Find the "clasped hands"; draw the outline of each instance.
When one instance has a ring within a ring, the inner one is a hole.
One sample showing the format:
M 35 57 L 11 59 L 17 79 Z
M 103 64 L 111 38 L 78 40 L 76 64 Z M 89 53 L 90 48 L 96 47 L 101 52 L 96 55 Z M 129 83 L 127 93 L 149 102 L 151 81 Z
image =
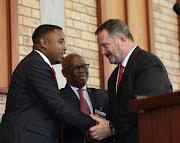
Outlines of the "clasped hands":
M 100 139 L 101 140 L 104 139 L 110 136 L 111 136 L 111 132 L 109 126 L 109 121 L 101 118 L 96 114 L 92 115 L 90 115 L 92 119 L 96 121 L 96 126 L 91 127 L 86 133 L 86 137 L 85 138 L 87 143 L 96 143 L 96 142 L 98 143 Z

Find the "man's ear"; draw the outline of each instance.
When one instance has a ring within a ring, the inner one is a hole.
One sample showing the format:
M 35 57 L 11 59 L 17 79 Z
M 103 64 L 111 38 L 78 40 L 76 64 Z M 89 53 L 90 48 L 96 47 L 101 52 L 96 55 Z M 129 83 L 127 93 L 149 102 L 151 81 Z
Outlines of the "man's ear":
M 120 42 L 126 42 L 127 37 L 123 34 L 121 34 L 123 33 L 119 34 L 118 38 L 120 38 L 118 39 L 122 41 Z
M 119 34 L 118 37 L 118 39 L 120 46 L 124 46 L 125 42 L 126 44 L 127 37 L 123 34 Z
M 48 43 L 47 39 L 43 38 L 41 38 L 40 41 L 41 46 L 45 48 L 47 48 L 47 41 Z
M 64 70 L 65 69 L 62 69 L 62 73 L 65 78 L 66 76 Z

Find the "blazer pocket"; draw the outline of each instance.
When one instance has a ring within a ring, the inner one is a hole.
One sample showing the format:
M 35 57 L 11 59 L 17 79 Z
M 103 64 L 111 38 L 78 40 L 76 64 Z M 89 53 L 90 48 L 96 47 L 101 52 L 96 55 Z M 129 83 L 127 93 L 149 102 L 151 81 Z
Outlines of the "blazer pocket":
M 25 128 L 26 131 L 30 131 L 41 135 L 46 136 L 48 137 L 50 133 L 49 133 L 48 129 L 45 128 L 38 125 L 32 124 L 27 124 Z

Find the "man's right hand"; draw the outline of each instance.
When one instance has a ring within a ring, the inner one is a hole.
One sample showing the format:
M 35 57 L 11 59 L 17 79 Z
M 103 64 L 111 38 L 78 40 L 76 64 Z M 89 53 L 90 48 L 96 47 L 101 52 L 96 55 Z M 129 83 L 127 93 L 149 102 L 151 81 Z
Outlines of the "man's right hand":
M 85 135 L 85 139 L 86 143 L 101 143 L 101 141 L 93 139 L 90 137 L 89 131 L 90 130 L 86 131 Z
M 97 123 L 97 125 L 90 128 L 90 134 L 91 138 L 95 139 L 96 140 L 101 140 L 110 136 L 111 136 L 111 132 L 109 126 L 109 121 L 107 120 L 102 119 L 93 115 L 91 115 L 92 119 L 96 121 Z

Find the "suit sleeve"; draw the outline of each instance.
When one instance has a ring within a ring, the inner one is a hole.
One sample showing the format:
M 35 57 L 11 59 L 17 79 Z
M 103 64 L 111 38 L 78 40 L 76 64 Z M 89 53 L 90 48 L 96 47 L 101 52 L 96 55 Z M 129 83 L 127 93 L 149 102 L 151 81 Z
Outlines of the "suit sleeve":
M 91 126 L 95 125 L 95 121 L 91 119 L 91 117 L 81 112 L 77 109 L 73 107 L 69 104 L 65 102 L 59 94 L 59 90 L 58 90 L 56 82 L 54 78 L 53 72 L 52 72 L 50 67 L 44 63 L 43 62 L 41 63 L 34 63 L 30 68 L 28 72 L 27 79 L 28 77 L 28 89 L 27 89 L 33 97 L 36 103 L 53 116 L 54 116 L 60 120 L 69 124 L 71 124 L 81 129 L 83 132 L 90 128 Z

